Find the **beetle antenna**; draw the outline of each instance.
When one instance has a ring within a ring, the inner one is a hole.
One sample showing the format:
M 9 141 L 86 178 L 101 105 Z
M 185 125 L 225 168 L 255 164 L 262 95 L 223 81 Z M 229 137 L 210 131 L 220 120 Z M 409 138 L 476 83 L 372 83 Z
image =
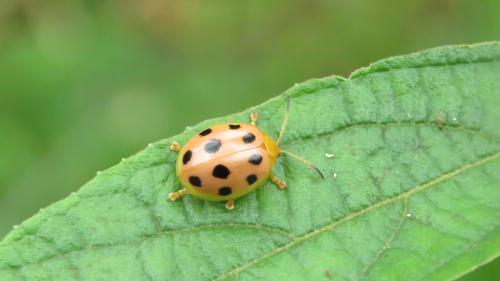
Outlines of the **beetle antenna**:
M 289 112 L 290 104 L 290 96 L 287 96 L 286 105 L 286 109 L 284 119 L 282 123 L 280 133 L 278 138 L 276 142 L 278 144 L 279 144 L 284 134 L 288 121 Z
M 281 150 L 280 151 L 280 152 L 290 156 L 304 163 L 317 172 L 321 178 L 322 179 L 324 179 L 324 176 L 320 169 L 314 164 L 311 162 L 297 155 L 287 151 Z

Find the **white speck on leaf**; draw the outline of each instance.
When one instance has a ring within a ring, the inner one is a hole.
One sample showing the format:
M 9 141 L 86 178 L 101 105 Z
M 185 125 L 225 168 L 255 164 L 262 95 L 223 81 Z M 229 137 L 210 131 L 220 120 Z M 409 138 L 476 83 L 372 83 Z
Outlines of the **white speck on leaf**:
M 325 157 L 328 158 L 333 158 L 335 155 L 331 153 L 325 153 Z

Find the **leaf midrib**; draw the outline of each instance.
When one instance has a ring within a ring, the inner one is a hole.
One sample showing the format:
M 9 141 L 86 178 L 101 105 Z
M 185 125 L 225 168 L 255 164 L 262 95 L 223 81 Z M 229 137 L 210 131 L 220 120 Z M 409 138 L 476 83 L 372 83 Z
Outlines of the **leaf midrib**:
M 383 206 L 402 200 L 406 200 L 415 194 L 426 190 L 440 183 L 450 179 L 464 172 L 492 161 L 496 159 L 500 156 L 500 152 L 496 152 L 488 156 L 462 166 L 450 172 L 444 174 L 434 179 L 420 185 L 414 187 L 409 190 L 398 195 L 384 200 L 365 208 L 350 214 L 339 220 L 333 222 L 315 230 L 293 239 L 288 243 L 269 252 L 259 257 L 237 267 L 212 280 L 223 280 L 228 277 L 238 274 L 252 266 L 264 260 L 287 250 L 292 247 L 315 237 L 324 232 L 333 230 L 338 226 L 353 220 L 362 215 L 370 212 Z

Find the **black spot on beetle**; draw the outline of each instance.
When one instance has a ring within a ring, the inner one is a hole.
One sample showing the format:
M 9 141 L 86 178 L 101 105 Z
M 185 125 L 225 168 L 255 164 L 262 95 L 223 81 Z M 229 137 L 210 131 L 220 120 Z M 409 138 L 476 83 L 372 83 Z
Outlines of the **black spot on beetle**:
M 232 189 L 229 187 L 221 187 L 220 189 L 219 187 L 218 193 L 219 195 L 224 196 L 230 195 L 232 193 Z
M 208 135 L 213 131 L 211 130 L 213 129 L 210 128 L 206 129 L 198 134 L 201 136 L 205 136 Z
M 200 187 L 202 186 L 202 183 L 200 178 L 196 176 L 190 176 L 189 179 L 189 181 L 193 186 Z
M 257 180 L 257 176 L 254 174 L 247 176 L 246 181 L 247 179 L 248 184 L 250 185 L 254 184 Z
M 229 176 L 230 172 L 230 171 L 226 166 L 219 164 L 220 165 L 216 165 L 213 170 L 212 175 L 217 178 L 225 179 Z
M 229 124 L 229 128 L 235 130 L 235 129 L 239 129 L 241 126 L 238 124 Z
M 221 140 L 217 139 L 212 139 L 205 144 L 204 149 L 207 153 L 215 153 L 220 149 L 221 145 Z
M 259 154 L 255 154 L 251 155 L 248 161 L 252 164 L 255 165 L 259 165 L 262 161 L 263 159 L 261 155 Z
M 251 143 L 255 141 L 256 137 L 251 133 L 246 133 L 243 137 L 244 144 L 245 143 Z
M 189 149 L 188 152 L 187 150 L 183 156 L 183 160 L 182 160 L 184 165 L 188 163 L 190 160 L 192 156 L 192 153 Z

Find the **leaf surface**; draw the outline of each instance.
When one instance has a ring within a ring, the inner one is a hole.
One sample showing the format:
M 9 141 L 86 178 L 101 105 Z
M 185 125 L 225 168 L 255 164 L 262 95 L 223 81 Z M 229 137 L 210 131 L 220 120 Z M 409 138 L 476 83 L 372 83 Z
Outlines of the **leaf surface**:
M 477 45 L 444 47 L 384 60 L 353 73 L 349 79 L 338 77 L 315 79 L 296 85 L 280 96 L 244 112 L 204 122 L 175 137 L 157 142 L 100 174 L 75 193 L 43 210 L 13 230 L 0 244 L 0 280 L 343 280 L 447 280 L 456 278 L 493 259 L 500 254 L 500 125 L 500 43 L 486 43 Z M 283 115 L 285 95 L 291 97 L 289 126 L 282 142 L 282 148 L 297 153 L 317 164 L 327 176 L 324 181 L 301 163 L 283 155 L 273 171 L 288 183 L 289 189 L 281 192 L 270 183 L 236 202 L 236 210 L 226 211 L 223 204 L 186 197 L 174 203 L 165 201 L 167 194 L 178 189 L 179 183 L 175 175 L 175 154 L 169 151 L 168 144 L 174 140 L 184 143 L 198 131 L 217 123 L 232 121 L 246 121 L 252 109 L 260 113 L 259 127 L 277 138 Z

